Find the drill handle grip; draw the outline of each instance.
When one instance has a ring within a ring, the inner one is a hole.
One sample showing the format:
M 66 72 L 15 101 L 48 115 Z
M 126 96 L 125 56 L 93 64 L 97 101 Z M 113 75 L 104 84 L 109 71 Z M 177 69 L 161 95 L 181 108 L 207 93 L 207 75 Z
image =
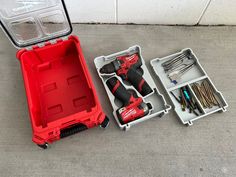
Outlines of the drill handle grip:
M 144 79 L 141 74 L 137 72 L 137 71 L 133 69 L 135 68 L 130 68 L 128 72 L 127 73 L 127 79 L 136 89 L 142 96 L 145 96 L 152 92 L 152 90 L 150 86 L 148 84 Z
M 106 83 L 108 87 L 115 97 L 120 100 L 123 104 L 123 106 L 129 105 L 130 101 L 132 95 L 131 94 L 116 77 L 111 77 L 113 78 L 108 79 Z

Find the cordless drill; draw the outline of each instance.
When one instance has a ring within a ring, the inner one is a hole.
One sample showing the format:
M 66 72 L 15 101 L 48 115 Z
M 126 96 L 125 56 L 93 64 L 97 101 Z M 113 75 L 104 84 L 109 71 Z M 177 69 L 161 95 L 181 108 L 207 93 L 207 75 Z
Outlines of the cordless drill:
M 113 78 L 108 79 L 106 83 L 108 87 L 114 96 L 123 103 L 122 108 L 121 108 L 117 111 L 117 115 L 119 120 L 121 123 L 122 124 L 128 123 L 134 120 L 142 117 L 148 114 L 149 112 L 149 106 L 145 103 L 143 102 L 142 98 L 138 97 L 133 93 L 129 92 L 116 77 L 111 77 Z
M 103 66 L 100 70 L 100 73 L 105 74 L 113 73 L 116 72 L 116 74 L 122 78 L 122 79 L 127 81 L 136 88 L 137 91 L 143 96 L 145 96 L 152 92 L 152 90 L 145 80 L 143 79 L 142 74 L 136 71 L 141 68 L 142 63 L 141 59 L 137 53 L 134 53 L 134 54 L 116 57 L 116 59 L 112 62 Z

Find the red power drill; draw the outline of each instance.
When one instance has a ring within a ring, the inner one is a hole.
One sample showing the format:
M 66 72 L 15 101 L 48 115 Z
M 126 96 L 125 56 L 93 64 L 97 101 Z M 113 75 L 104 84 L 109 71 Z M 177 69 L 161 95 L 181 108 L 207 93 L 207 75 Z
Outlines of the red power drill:
M 128 55 L 116 57 L 116 58 L 117 59 L 110 63 L 105 65 L 100 69 L 100 73 L 104 74 L 108 74 L 116 72 L 116 74 L 122 78 L 122 79 L 127 81 L 131 83 L 142 96 L 145 96 L 152 92 L 152 90 L 145 80 L 143 79 L 142 74 L 136 71 L 141 68 L 142 62 L 140 57 L 139 54 L 135 53 L 135 54 Z
M 122 108 L 121 108 L 117 111 L 117 115 L 119 120 L 121 123 L 122 124 L 128 123 L 136 119 L 143 117 L 149 113 L 149 108 L 148 104 L 144 103 L 142 99 L 133 93 L 129 92 L 116 77 L 111 77 L 113 78 L 108 79 L 106 83 L 108 87 L 114 96 L 122 102 L 123 104 Z

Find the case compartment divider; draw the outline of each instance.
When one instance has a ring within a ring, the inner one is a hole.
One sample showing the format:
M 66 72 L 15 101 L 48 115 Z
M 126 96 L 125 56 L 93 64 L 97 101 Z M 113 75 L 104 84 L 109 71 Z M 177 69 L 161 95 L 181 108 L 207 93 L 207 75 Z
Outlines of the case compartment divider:
M 188 86 L 189 90 L 194 98 L 196 102 L 200 108 L 204 115 L 205 114 L 206 114 L 205 110 L 202 105 L 201 103 L 192 89 L 190 84 L 186 85 Z
M 207 76 L 202 76 L 202 77 L 192 80 L 188 82 L 186 82 L 182 84 L 180 84 L 176 86 L 172 87 L 166 90 L 168 91 L 172 91 L 187 85 L 189 85 L 199 81 L 207 78 Z

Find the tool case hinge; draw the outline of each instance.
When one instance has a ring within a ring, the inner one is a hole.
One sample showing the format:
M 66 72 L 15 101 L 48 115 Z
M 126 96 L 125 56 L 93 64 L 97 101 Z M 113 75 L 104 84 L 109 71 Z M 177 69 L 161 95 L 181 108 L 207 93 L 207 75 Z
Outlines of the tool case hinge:
M 41 48 L 46 46 L 49 45 L 55 44 L 63 41 L 68 40 L 68 36 L 64 37 L 63 37 L 51 40 L 44 42 L 39 43 L 36 45 L 26 47 L 25 49 L 29 51 L 37 48 Z

